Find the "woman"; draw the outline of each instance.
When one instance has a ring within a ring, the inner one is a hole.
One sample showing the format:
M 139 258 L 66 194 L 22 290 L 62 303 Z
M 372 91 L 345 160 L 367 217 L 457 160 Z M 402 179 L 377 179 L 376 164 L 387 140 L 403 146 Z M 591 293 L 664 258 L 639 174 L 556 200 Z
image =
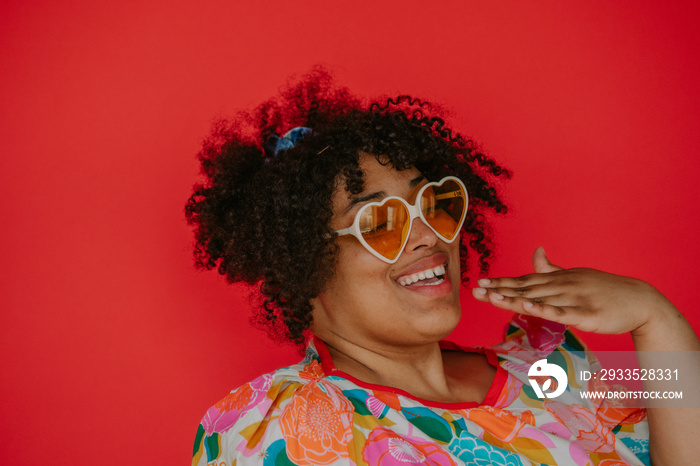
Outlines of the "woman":
M 404 97 L 364 107 L 344 89 L 335 90 L 325 72 L 316 70 L 303 81 L 230 124 L 219 124 L 199 155 L 207 181 L 197 187 L 187 206 L 188 220 L 196 227 L 198 264 L 217 269 L 230 280 L 258 284 L 263 297 L 257 322 L 267 324 L 271 334 L 308 347 L 302 363 L 267 374 L 233 391 L 206 413 L 196 437 L 193 464 L 475 464 L 516 465 L 539 464 L 614 465 L 653 464 L 689 464 L 698 447 L 682 442 L 675 433 L 681 428 L 697 433 L 691 410 L 660 408 L 648 411 L 619 402 L 580 399 L 580 391 L 605 389 L 596 381 L 576 381 L 575 374 L 595 369 L 595 362 L 566 326 L 603 333 L 631 332 L 638 350 L 700 350 L 697 337 L 678 311 L 656 289 L 641 281 L 588 269 L 565 270 L 551 264 L 540 247 L 533 256 L 534 273 L 525 277 L 482 278 L 473 292 L 474 298 L 517 313 L 502 344 L 488 349 L 469 349 L 443 341 L 461 318 L 459 287 L 467 269 L 476 265 L 486 275 L 491 250 L 487 216 L 507 211 L 496 190 L 509 173 L 479 151 L 472 142 L 451 131 L 427 104 Z M 554 383 L 539 379 L 543 391 L 562 393 L 553 399 L 535 392 L 540 386 L 530 380 L 531 371 L 552 364 L 565 375 Z

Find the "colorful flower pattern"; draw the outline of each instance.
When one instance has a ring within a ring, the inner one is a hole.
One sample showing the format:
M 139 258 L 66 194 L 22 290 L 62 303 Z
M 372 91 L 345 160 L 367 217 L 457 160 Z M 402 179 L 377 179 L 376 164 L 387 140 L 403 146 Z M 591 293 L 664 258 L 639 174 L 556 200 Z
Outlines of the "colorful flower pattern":
M 339 460 L 349 458 L 348 445 L 352 439 L 352 421 L 354 409 L 352 404 L 334 384 L 319 382 L 304 385 L 294 395 L 282 412 L 279 421 L 281 434 L 285 440 L 289 459 L 299 465 L 327 465 Z
M 245 384 L 232 392 L 217 403 L 207 411 L 202 421 L 202 426 L 207 434 L 218 433 L 225 433 L 243 416 L 250 410 L 261 404 L 265 399 L 267 392 L 271 385 L 272 377 L 270 374 L 266 374 L 250 382 Z
M 593 360 L 578 339 L 562 326 L 527 316 L 516 316 L 508 327 L 505 342 L 490 349 L 498 357 L 499 373 L 487 398 L 488 404 L 441 404 L 417 399 L 397 390 L 364 384 L 333 369 L 330 361 L 322 361 L 316 347 L 323 349 L 322 342 L 311 342 L 305 359 L 299 364 L 267 374 L 236 389 L 207 411 L 198 430 L 193 459 L 193 466 L 272 465 L 350 465 L 405 466 L 410 464 L 489 466 L 525 466 L 547 464 L 591 466 L 648 465 L 648 432 L 644 410 L 618 402 L 584 401 L 572 395 L 575 390 L 615 390 L 620 388 L 601 385 L 599 381 L 578 382 L 570 378 L 568 391 L 555 400 L 537 398 L 528 383 L 527 371 L 534 357 L 546 357 L 573 374 L 589 369 Z
M 379 426 L 372 430 L 363 448 L 362 452 L 364 461 L 371 466 L 402 466 L 413 465 L 456 466 L 450 455 L 435 442 L 425 440 L 419 437 L 408 435 L 401 435 L 385 427 Z
M 489 466 L 493 465 L 504 466 L 524 466 L 518 455 L 511 452 L 492 445 L 471 434 L 467 431 L 463 431 L 460 436 L 453 439 L 448 446 L 449 451 L 459 458 L 466 466 Z

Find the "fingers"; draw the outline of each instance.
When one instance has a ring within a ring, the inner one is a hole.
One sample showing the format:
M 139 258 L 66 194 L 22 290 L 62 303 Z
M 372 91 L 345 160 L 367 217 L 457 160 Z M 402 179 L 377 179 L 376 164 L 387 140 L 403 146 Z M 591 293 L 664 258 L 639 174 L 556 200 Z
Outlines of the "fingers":
M 561 293 L 561 287 L 551 282 L 547 282 L 542 284 L 536 284 L 517 286 L 508 286 L 504 284 L 497 286 L 490 285 L 481 288 L 486 289 L 491 293 L 494 293 L 508 297 L 517 297 L 526 298 L 532 300 L 536 298 L 541 298 L 549 296 L 555 296 Z
M 480 288 L 474 288 L 472 292 L 475 298 L 480 301 L 490 303 L 496 307 L 521 314 L 531 315 L 558 322 L 568 325 L 576 325 L 577 314 L 575 311 L 577 307 L 560 302 L 561 297 L 555 296 L 547 296 L 530 298 L 526 298 L 518 296 L 506 296 L 490 289 Z
M 505 288 L 510 288 L 514 289 L 519 288 L 524 288 L 551 283 L 557 274 L 555 271 L 551 273 L 538 273 L 525 275 L 518 277 L 509 277 L 487 278 L 479 279 L 478 282 L 479 286 L 490 289 Z
M 489 289 L 478 287 L 473 289 L 473 294 L 476 299 L 483 302 L 500 303 L 512 303 L 519 307 L 523 307 L 527 311 L 533 310 L 533 305 L 538 306 L 575 307 L 569 295 L 553 293 L 547 292 L 547 287 L 534 287 L 518 291 L 508 288 L 501 288 Z
M 539 246 L 533 254 L 532 261 L 535 273 L 514 277 L 485 278 L 478 280 L 479 287 L 473 289 L 473 295 L 477 300 L 490 303 L 496 307 L 518 313 L 531 315 L 566 324 L 575 326 L 580 316 L 577 311 L 576 300 L 572 301 L 569 291 L 570 286 L 574 280 L 569 276 L 571 272 L 552 264 L 548 259 L 543 248 Z

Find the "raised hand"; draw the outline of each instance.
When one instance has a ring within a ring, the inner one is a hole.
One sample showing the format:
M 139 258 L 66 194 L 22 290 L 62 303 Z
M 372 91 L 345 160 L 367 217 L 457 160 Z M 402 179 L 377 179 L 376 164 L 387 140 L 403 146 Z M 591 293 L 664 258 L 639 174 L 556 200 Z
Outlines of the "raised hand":
M 488 278 L 479 280 L 479 287 L 473 290 L 474 297 L 497 307 L 562 323 L 586 331 L 608 334 L 631 332 L 635 348 L 638 352 L 640 367 L 681 367 L 684 400 L 691 406 L 697 406 L 698 400 L 696 389 L 700 384 L 700 341 L 690 325 L 672 303 L 652 286 L 640 280 L 586 268 L 564 269 L 551 264 L 540 246 L 533 255 L 533 266 L 535 273 L 519 277 Z M 700 408 L 648 408 L 648 419 L 650 434 L 650 453 L 653 465 L 695 464 L 700 451 L 700 443 L 686 442 L 685 438 L 700 437 L 700 425 L 697 421 Z M 646 391 L 657 391 L 669 389 L 656 379 L 642 382 Z M 675 351 L 671 356 L 664 356 L 664 351 Z M 684 437 L 677 433 L 684 432 Z
M 535 273 L 517 277 L 488 278 L 479 280 L 479 287 L 472 290 L 474 297 L 480 301 L 489 302 L 497 307 L 554 321 L 585 331 L 607 334 L 616 334 L 628 332 L 643 332 L 647 326 L 653 325 L 656 321 L 671 318 L 678 313 L 673 304 L 652 286 L 641 280 L 607 273 L 587 268 L 564 269 L 549 262 L 542 247 L 534 252 L 532 260 Z

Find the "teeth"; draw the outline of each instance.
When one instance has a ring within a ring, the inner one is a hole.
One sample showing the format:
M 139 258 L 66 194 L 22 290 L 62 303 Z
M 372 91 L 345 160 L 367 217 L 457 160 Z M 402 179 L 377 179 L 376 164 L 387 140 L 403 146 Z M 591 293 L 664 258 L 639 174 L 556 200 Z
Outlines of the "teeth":
M 407 286 L 418 281 L 443 276 L 446 272 L 445 267 L 441 265 L 433 268 L 418 272 L 408 276 L 402 277 L 399 283 L 403 286 Z M 443 280 L 440 280 L 434 283 L 425 285 L 436 285 L 442 283 Z

